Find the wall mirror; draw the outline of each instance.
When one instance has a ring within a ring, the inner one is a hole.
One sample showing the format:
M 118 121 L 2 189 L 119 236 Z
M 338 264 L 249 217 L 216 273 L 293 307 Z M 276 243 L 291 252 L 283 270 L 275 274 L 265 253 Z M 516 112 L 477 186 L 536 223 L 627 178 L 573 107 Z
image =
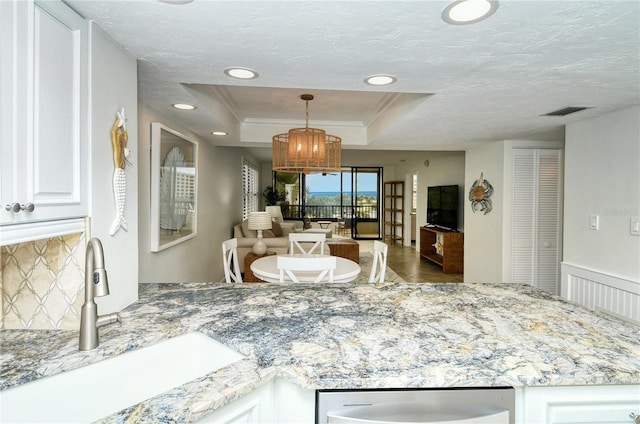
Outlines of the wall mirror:
M 151 123 L 151 215 L 150 228 L 151 252 L 157 252 L 192 238 L 197 234 L 197 142 L 190 140 L 185 136 L 159 123 Z

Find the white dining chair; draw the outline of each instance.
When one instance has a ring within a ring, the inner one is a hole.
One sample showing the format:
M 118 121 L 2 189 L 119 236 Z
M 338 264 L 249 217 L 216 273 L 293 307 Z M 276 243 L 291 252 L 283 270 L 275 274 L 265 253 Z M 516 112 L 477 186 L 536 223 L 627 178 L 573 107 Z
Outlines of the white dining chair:
M 222 242 L 223 261 L 225 277 L 225 281 L 228 283 L 243 283 L 238 260 L 237 247 L 238 243 L 236 237 Z
M 279 282 L 285 282 L 285 275 L 294 283 L 300 283 L 300 273 L 308 274 L 317 272 L 317 276 L 313 280 L 314 283 L 325 282 L 333 283 L 334 274 L 337 264 L 336 256 L 297 256 L 277 255 L 277 267 L 279 271 Z
M 386 265 L 387 257 L 388 245 L 380 241 L 375 240 L 374 243 L 373 261 L 369 278 L 369 283 L 380 283 L 384 282 L 385 275 L 386 271 Z
M 325 244 L 326 238 L 326 234 L 322 233 L 289 233 L 289 254 L 319 254 L 324 255 Z

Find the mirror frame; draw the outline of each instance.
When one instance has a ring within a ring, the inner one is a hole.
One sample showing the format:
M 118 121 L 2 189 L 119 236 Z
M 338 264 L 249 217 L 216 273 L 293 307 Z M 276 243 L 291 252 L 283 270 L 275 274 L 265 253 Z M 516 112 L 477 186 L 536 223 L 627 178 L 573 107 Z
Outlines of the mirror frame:
M 158 122 L 151 122 L 151 171 L 150 246 L 151 252 L 158 252 L 195 237 L 197 233 L 197 206 L 198 184 L 198 143 L 188 138 L 182 134 Z M 170 150 L 176 146 L 186 150 L 185 163 L 193 163 L 194 173 L 194 184 L 193 213 L 190 221 L 187 214 L 182 218 L 191 223 L 191 232 L 181 235 L 181 229 L 187 226 L 182 224 L 179 229 L 171 230 L 161 228 L 161 170 Z

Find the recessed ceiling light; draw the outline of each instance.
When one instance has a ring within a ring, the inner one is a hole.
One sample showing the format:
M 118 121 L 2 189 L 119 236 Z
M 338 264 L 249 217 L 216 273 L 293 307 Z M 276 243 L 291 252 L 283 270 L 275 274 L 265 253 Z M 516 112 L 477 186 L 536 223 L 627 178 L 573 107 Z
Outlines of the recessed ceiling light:
M 391 84 L 395 82 L 396 78 L 390 75 L 373 75 L 368 77 L 363 81 L 366 83 L 370 85 L 378 86 L 382 86 Z
M 196 107 L 192 105 L 188 104 L 180 103 L 179 103 L 172 104 L 172 107 L 182 110 L 192 110 L 196 109 Z
M 217 136 L 224 136 L 228 135 L 228 133 L 224 131 L 212 131 L 211 134 Z
M 224 70 L 225 74 L 231 77 L 239 79 L 254 79 L 258 77 L 258 73 L 250 69 L 246 68 L 236 67 L 231 67 L 233 68 L 228 68 Z
M 449 5 L 442 13 L 442 17 L 445 22 L 456 25 L 472 24 L 487 18 L 493 14 L 498 9 L 498 1 L 494 0 L 457 0 Z

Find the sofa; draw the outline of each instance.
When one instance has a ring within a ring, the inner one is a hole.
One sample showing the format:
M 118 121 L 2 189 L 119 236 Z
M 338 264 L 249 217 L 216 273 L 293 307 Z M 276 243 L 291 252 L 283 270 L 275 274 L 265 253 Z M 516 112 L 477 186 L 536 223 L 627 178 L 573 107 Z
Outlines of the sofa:
M 284 222 L 274 222 L 271 230 L 263 230 L 263 240 L 267 246 L 268 252 L 272 252 L 278 254 L 287 254 L 289 246 L 289 241 L 288 237 L 291 232 L 298 232 L 303 231 L 303 221 L 286 221 Z M 244 272 L 244 264 L 246 255 L 252 251 L 252 247 L 257 241 L 257 231 L 248 229 L 248 220 L 244 220 L 243 222 L 234 226 L 233 235 L 238 241 L 237 253 L 241 272 Z

